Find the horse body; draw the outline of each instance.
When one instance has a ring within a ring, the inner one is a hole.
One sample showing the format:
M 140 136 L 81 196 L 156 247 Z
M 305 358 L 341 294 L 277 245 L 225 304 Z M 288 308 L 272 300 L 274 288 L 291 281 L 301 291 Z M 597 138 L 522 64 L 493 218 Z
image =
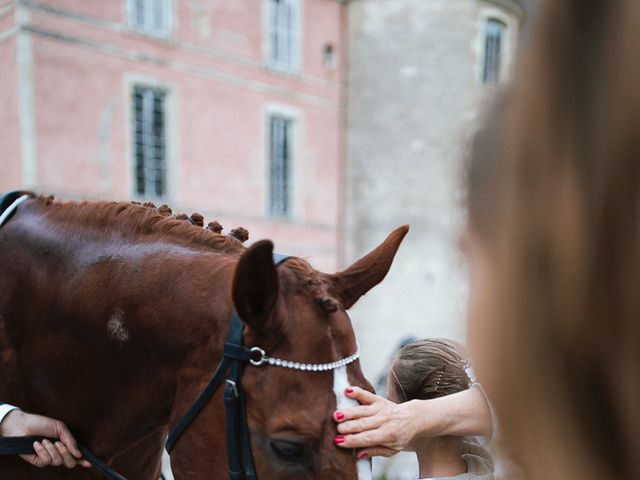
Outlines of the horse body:
M 25 201 L 16 216 L 0 230 L 0 397 L 25 409 L 63 420 L 80 440 L 130 480 L 158 478 L 162 448 L 168 431 L 186 411 L 219 363 L 231 313 L 235 309 L 245 323 L 245 344 L 263 347 L 272 355 L 307 363 L 330 362 L 354 353 L 357 344 L 344 308 L 381 279 L 376 267 L 369 273 L 359 264 L 338 277 L 318 273 L 300 259 L 291 259 L 276 270 L 271 261 L 271 242 L 259 242 L 247 250 L 237 241 L 166 217 L 149 207 L 126 204 L 58 204 L 42 198 Z M 330 415 L 335 406 L 331 372 L 300 372 L 265 366 L 245 368 L 242 385 L 246 395 L 252 446 L 259 479 L 303 478 L 314 479 L 357 479 L 353 455 L 332 445 L 335 428 Z M 177 479 L 225 478 L 227 466 L 222 391 L 218 391 L 171 452 L 172 468 Z M 95 472 L 49 468 L 40 472 L 20 460 L 0 457 L 0 471 L 11 479 L 100 478 Z M 348 368 L 351 383 L 368 387 L 357 362 Z M 397 233 L 384 256 L 388 267 L 406 230 Z M 303 456 L 289 458 L 276 448 L 279 442 L 302 450 Z

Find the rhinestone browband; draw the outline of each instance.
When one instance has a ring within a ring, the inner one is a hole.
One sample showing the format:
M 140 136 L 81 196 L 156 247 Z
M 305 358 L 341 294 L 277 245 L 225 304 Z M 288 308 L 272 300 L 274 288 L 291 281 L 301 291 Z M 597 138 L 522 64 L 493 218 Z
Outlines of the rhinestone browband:
M 250 349 L 255 358 L 249 360 L 252 365 L 259 366 L 266 364 L 279 367 L 303 371 L 326 371 L 333 370 L 340 367 L 345 366 L 353 362 L 359 358 L 360 354 L 358 345 L 355 353 L 350 356 L 334 362 L 319 364 L 309 364 L 289 361 L 267 356 L 265 351 L 258 347 L 254 347 Z

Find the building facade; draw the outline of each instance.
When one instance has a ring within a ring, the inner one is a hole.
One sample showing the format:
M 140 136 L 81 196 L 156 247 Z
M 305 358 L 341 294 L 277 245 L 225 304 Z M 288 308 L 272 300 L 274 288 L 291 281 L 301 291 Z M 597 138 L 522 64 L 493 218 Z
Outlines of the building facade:
M 252 239 L 273 238 L 279 250 L 305 256 L 320 268 L 332 270 L 337 264 L 340 187 L 343 157 L 344 6 L 335 0 L 41 0 L 0 1 L 0 126 L 1 190 L 27 188 L 68 198 L 134 199 L 166 203 L 178 211 L 202 213 L 207 220 L 217 219 L 228 229 L 241 225 L 248 228 Z

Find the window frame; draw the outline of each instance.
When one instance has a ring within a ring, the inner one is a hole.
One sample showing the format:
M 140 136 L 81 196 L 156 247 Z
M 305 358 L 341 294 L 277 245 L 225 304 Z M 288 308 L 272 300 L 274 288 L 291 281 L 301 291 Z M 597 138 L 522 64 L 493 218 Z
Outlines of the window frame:
M 167 135 L 167 93 L 164 89 L 136 83 L 131 91 L 133 158 L 134 169 L 133 174 L 134 192 L 139 197 L 150 199 L 161 199 L 166 197 L 168 188 L 167 174 L 168 154 Z M 157 143 L 147 144 L 138 141 L 138 136 L 157 136 L 155 129 L 155 104 L 158 100 L 160 105 L 161 125 L 160 139 Z M 142 107 L 140 121 L 138 117 L 137 95 L 141 95 Z M 156 170 L 161 169 L 159 174 L 155 172 L 154 177 L 150 178 L 147 171 L 152 169 Z M 140 192 L 140 182 L 142 178 L 144 191 Z M 139 163 L 139 153 L 141 153 L 142 159 Z M 157 149 L 162 153 L 157 157 Z M 140 131 L 138 127 L 139 120 L 141 125 Z M 145 107 L 145 103 L 152 103 Z M 141 178 L 140 169 L 143 173 Z M 161 164 L 158 168 L 157 162 Z
M 176 4 L 175 0 L 125 0 L 125 4 L 127 15 L 127 24 L 130 31 L 140 34 L 160 39 L 169 39 L 173 36 L 175 12 Z M 153 3 L 154 1 L 162 3 L 165 17 L 162 27 L 158 28 L 149 25 L 145 22 L 141 23 L 137 21 L 136 8 L 137 1 L 141 1 L 148 5 Z
M 294 151 L 294 124 L 295 120 L 290 116 L 279 113 L 272 113 L 268 115 L 267 124 L 267 138 L 268 149 L 267 153 L 268 161 L 268 200 L 267 207 L 269 216 L 273 218 L 290 218 L 292 215 L 292 186 L 293 180 L 292 171 Z M 278 148 L 286 153 L 283 160 L 287 163 L 280 167 L 285 169 L 283 178 L 274 179 L 274 125 L 276 121 L 280 121 L 286 128 L 283 130 L 284 144 Z M 280 194 L 284 197 L 284 207 L 282 208 L 277 206 L 277 199 L 274 198 L 274 180 L 279 181 L 284 180 L 285 187 L 284 192 Z
M 127 163 L 125 187 L 128 196 L 141 201 L 161 201 L 165 203 L 174 202 L 179 197 L 180 173 L 181 169 L 178 161 L 180 145 L 180 126 L 176 116 L 179 98 L 177 91 L 177 86 L 172 83 L 150 76 L 133 73 L 129 73 L 124 76 L 123 87 L 125 121 L 123 126 L 126 143 L 126 155 Z M 164 195 L 160 197 L 148 195 L 144 197 L 137 193 L 136 171 L 135 118 L 133 98 L 136 87 L 145 87 L 163 91 L 165 94 L 164 98 L 165 158 L 165 184 Z
M 291 222 L 298 221 L 301 217 L 301 212 L 305 190 L 305 163 L 301 157 L 303 151 L 302 146 L 303 142 L 304 118 L 301 111 L 295 107 L 278 103 L 268 103 L 263 109 L 263 119 L 264 159 L 262 163 L 262 179 L 264 187 L 263 201 L 264 211 L 267 218 L 277 221 L 287 221 Z M 281 117 L 290 121 L 291 129 L 289 140 L 290 161 L 288 167 L 288 210 L 286 215 L 278 215 L 271 211 L 271 133 L 270 126 L 272 117 Z
M 303 13 L 302 10 L 303 6 L 301 0 L 264 0 L 263 29 L 263 40 L 265 65 L 270 69 L 278 72 L 292 74 L 297 74 L 301 72 L 303 45 L 302 24 Z M 293 23 L 289 33 L 290 39 L 290 49 L 291 59 L 290 63 L 281 62 L 273 58 L 273 38 L 272 22 L 274 2 L 284 2 L 293 8 L 292 21 Z
M 509 28 L 508 24 L 503 19 L 493 16 L 489 16 L 484 19 L 483 36 L 483 51 L 481 69 L 481 83 L 485 85 L 499 84 L 504 77 L 506 51 L 508 39 L 507 37 Z M 494 31 L 499 33 L 493 37 L 498 39 L 496 52 L 491 52 L 489 46 Z M 493 65 L 488 65 L 491 58 Z M 489 53 L 494 53 L 491 57 Z

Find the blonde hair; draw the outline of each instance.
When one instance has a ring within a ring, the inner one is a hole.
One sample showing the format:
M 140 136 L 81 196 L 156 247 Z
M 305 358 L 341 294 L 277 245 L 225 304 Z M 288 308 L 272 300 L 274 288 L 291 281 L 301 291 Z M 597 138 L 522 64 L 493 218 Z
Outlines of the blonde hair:
M 494 383 L 490 391 L 502 428 L 505 442 L 519 447 L 519 461 L 528 479 L 565 478 L 595 479 L 599 478 L 640 479 L 640 465 L 634 457 L 640 444 L 640 225 L 640 3 L 636 0 L 545 0 L 524 51 L 501 127 L 502 135 L 494 184 L 495 226 L 487 249 L 495 260 L 497 287 L 495 335 L 489 362 Z
M 422 339 L 406 345 L 393 357 L 390 372 L 392 383 L 397 398 L 403 401 L 418 399 L 429 399 L 443 396 L 458 392 L 469 388 L 470 381 L 465 371 L 466 363 L 453 342 L 443 339 Z

